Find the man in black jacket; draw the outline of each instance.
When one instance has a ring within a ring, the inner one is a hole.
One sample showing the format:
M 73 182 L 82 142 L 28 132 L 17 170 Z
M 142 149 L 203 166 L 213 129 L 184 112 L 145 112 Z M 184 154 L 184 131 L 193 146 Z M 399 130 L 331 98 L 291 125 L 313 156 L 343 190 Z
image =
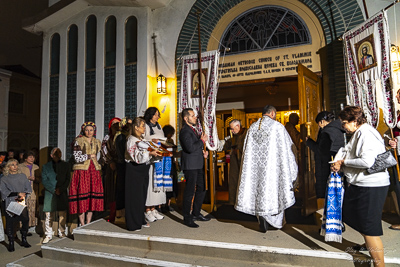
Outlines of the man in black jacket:
M 200 212 L 205 194 L 205 183 L 203 167 L 204 167 L 204 158 L 208 157 L 208 152 L 203 150 L 204 144 L 209 138 L 204 133 L 199 135 L 194 127 L 197 123 L 197 117 L 192 108 L 187 108 L 182 111 L 182 118 L 185 123 L 181 129 L 179 138 L 182 149 L 181 162 L 182 169 L 184 173 L 186 181 L 186 185 L 183 197 L 183 208 L 184 224 L 189 227 L 196 228 L 200 226 L 194 222 L 194 220 L 203 221 L 211 220 L 203 216 Z M 194 196 L 192 213 L 190 213 L 193 196 Z

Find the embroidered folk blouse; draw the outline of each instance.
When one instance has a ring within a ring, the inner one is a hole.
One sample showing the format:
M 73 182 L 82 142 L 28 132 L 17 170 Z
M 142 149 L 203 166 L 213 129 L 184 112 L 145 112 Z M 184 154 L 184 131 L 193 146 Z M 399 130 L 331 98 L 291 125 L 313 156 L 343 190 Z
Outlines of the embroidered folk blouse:
M 138 142 L 141 142 L 141 140 L 131 135 L 131 136 L 128 137 L 127 142 L 127 148 L 125 154 L 125 158 L 126 162 L 134 162 L 138 164 L 150 164 L 150 159 L 153 157 L 149 154 L 150 152 L 140 147 L 138 147 Z
M 94 164 L 96 170 L 101 170 L 101 165 L 98 163 L 97 158 L 93 159 L 94 160 L 90 159 L 90 155 L 93 154 L 97 155 L 100 151 L 101 147 L 101 143 L 98 139 L 92 138 L 92 142 L 90 144 L 86 137 L 79 137 L 75 139 L 75 141 L 73 149 L 73 154 L 75 161 L 75 163 L 73 167 L 73 170 L 88 170 L 90 164 L 90 160 L 92 160 Z

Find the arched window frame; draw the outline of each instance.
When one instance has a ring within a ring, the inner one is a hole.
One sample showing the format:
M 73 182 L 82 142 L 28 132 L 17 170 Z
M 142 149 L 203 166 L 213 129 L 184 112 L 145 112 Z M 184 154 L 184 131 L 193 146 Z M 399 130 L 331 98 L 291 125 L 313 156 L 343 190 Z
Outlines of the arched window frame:
M 125 44 L 124 42 L 125 48 L 125 65 L 134 64 L 137 62 L 137 34 L 138 30 L 137 19 L 135 16 L 131 16 L 126 19 L 125 24 Z M 132 51 L 136 54 L 132 56 L 128 53 Z M 129 24 L 133 22 L 133 25 Z M 135 27 L 133 30 L 133 26 Z
M 230 48 L 230 54 L 239 54 L 253 52 L 259 52 L 273 49 L 297 46 L 299 45 L 312 44 L 311 35 L 307 26 L 301 17 L 291 10 L 281 6 L 266 5 L 250 9 L 236 17 L 228 26 L 222 35 L 220 42 L 220 48 L 225 47 L 223 46 Z M 288 43 L 287 36 L 290 31 L 296 32 L 297 31 L 303 33 L 301 34 L 293 35 L 294 39 L 297 37 L 304 40 Z M 286 43 L 280 43 L 273 45 L 269 45 L 273 39 L 281 38 L 282 34 L 286 34 Z M 264 18 L 264 23 L 254 23 L 254 21 L 260 19 L 256 17 L 258 12 L 260 14 L 261 12 L 269 14 Z M 228 42 L 228 40 L 239 36 L 239 40 L 234 40 L 239 45 L 233 46 L 233 41 Z M 282 32 L 282 28 L 286 28 L 285 32 Z M 264 28 L 263 32 L 258 28 Z M 248 23 L 244 25 L 243 20 Z M 273 13 L 270 16 L 269 12 Z
M 117 21 L 115 16 L 112 15 L 108 17 L 107 18 L 105 22 L 105 33 L 104 38 L 105 36 L 104 43 L 104 67 L 106 68 L 110 67 L 114 67 L 116 63 L 116 39 L 117 35 L 116 31 L 117 27 Z
M 92 70 L 96 68 L 96 52 L 97 46 L 96 48 L 97 38 L 97 19 L 95 15 L 91 15 L 87 17 L 85 25 L 86 28 L 86 32 L 85 36 L 86 40 L 85 45 L 85 70 Z
M 50 67 L 49 72 L 50 70 L 50 76 L 57 76 L 59 75 L 60 67 L 60 34 L 56 33 L 54 33 L 51 38 L 50 54 Z
M 67 56 L 68 64 L 68 74 L 75 73 L 76 73 L 77 69 L 77 65 L 78 47 L 78 29 L 77 25 L 73 24 L 69 27 L 68 32 L 68 58 Z

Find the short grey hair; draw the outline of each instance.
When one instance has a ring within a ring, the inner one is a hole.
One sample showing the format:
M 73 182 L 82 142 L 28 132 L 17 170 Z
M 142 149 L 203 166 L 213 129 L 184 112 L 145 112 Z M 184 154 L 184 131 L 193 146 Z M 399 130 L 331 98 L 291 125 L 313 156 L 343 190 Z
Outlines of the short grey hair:
M 240 127 L 242 125 L 240 120 L 236 119 L 233 119 L 229 124 L 229 126 L 234 123 L 236 123 L 234 124 L 238 123 Z
M 270 105 L 266 105 L 263 109 L 263 113 L 262 113 L 263 115 L 268 114 L 270 114 L 272 112 L 276 112 L 276 108 L 274 106 Z

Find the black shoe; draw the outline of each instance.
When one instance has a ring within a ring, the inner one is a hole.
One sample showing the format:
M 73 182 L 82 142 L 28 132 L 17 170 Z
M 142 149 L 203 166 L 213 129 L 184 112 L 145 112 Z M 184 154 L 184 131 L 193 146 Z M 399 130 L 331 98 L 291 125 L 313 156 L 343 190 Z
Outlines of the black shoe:
M 258 216 L 259 222 L 259 227 L 261 232 L 266 233 L 268 229 L 269 224 L 268 223 L 265 219 L 264 217 L 260 216 Z
M 184 220 L 184 224 L 189 227 L 193 228 L 197 228 L 200 226 L 194 222 L 193 219 L 189 219 L 191 220 Z
M 8 248 L 7 248 L 9 252 L 11 252 L 15 251 L 14 244 L 14 234 L 12 229 L 6 229 L 6 233 L 8 238 L 9 244 L 8 243 Z
M 27 237 L 26 233 L 21 233 L 22 236 L 20 246 L 27 248 L 31 247 L 31 245 L 27 242 L 26 235 Z
M 32 233 L 29 233 L 28 231 L 27 236 L 32 236 Z
M 210 221 L 211 219 L 207 217 L 205 217 L 201 214 L 197 216 L 193 216 L 193 220 L 196 221 Z
M 14 240 L 9 240 L 8 251 L 11 252 L 15 251 L 14 244 Z

